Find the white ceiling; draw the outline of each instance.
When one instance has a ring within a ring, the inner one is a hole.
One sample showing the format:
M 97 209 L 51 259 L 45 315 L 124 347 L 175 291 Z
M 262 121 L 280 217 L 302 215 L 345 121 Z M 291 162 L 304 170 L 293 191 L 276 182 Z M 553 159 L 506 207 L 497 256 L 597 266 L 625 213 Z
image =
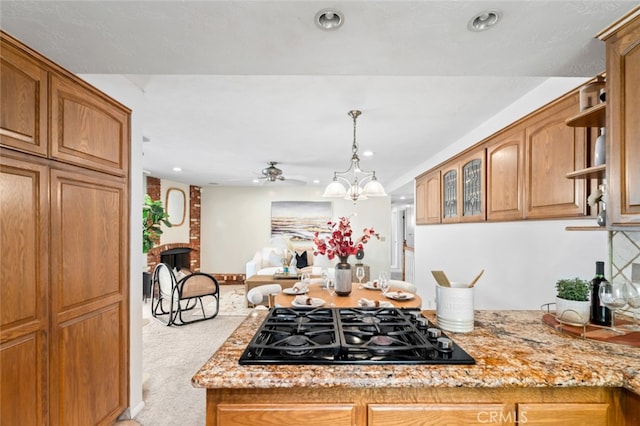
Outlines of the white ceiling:
M 412 185 L 401 177 L 550 77 L 590 77 L 604 70 L 604 45 L 593 36 L 637 5 L 638 1 L 427 1 L 241 1 L 1 1 L 0 6 L 0 28 L 76 74 L 123 74 L 144 92 L 144 110 L 134 111 L 149 142 L 143 143 L 143 166 L 151 175 L 196 185 L 249 185 L 268 161 L 278 161 L 286 176 L 328 183 L 334 171 L 347 169 L 351 152 L 352 122 L 348 110 L 362 109 L 357 131 L 360 150 L 374 150 L 375 156 L 361 159 L 363 168 L 375 171 L 380 181 L 396 195 L 411 195 Z M 466 25 L 473 15 L 487 9 L 499 9 L 503 14 L 500 24 L 487 32 L 470 32 Z M 313 24 L 316 12 L 331 6 L 344 14 L 344 24 L 336 31 L 322 31 Z M 182 167 L 182 173 L 172 172 L 174 166 Z

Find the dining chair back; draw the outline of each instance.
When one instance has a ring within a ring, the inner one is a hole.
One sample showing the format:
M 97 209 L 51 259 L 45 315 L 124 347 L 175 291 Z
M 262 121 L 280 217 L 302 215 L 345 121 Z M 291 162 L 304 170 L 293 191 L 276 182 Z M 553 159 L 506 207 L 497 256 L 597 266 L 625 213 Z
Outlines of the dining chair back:
M 274 296 L 282 291 L 282 285 L 275 283 L 272 284 L 266 284 L 255 287 L 250 290 L 247 294 L 247 298 L 249 302 L 259 309 L 264 309 L 265 306 L 272 307 L 274 306 Z
M 412 293 L 416 293 L 417 289 L 417 287 L 413 284 L 409 282 L 398 280 L 389 280 L 389 287 L 392 288 L 401 289 L 408 292 Z

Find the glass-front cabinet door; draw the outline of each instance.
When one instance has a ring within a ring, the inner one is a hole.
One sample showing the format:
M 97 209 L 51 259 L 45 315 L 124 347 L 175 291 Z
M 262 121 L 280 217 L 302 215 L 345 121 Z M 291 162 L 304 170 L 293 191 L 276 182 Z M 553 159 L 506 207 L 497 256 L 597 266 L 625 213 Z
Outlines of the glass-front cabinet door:
M 447 165 L 441 170 L 442 174 L 442 222 L 447 223 L 471 221 L 485 221 L 485 147 L 481 146 L 466 155 Z
M 442 223 L 454 222 L 458 222 L 458 171 L 457 162 L 448 169 L 443 169 L 442 174 Z
M 479 159 L 475 159 L 470 161 L 462 166 L 462 185 L 463 189 L 462 194 L 462 208 L 463 216 L 476 216 L 482 214 L 482 188 L 483 176 L 484 174 L 482 168 L 483 162 Z

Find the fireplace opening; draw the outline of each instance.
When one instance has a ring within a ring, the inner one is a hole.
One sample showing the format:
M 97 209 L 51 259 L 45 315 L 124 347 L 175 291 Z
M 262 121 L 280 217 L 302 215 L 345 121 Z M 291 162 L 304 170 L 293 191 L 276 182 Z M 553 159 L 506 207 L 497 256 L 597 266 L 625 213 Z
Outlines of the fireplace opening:
M 179 270 L 183 269 L 190 269 L 190 256 L 191 248 L 173 248 L 160 253 L 160 262 L 169 265 L 173 269 Z

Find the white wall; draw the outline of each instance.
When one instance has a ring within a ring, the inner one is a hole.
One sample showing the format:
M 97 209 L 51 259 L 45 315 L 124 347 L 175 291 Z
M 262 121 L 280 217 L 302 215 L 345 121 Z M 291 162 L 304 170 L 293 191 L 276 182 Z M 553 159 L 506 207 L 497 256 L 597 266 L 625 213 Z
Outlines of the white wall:
M 565 231 L 565 225 L 584 226 L 585 220 L 529 221 L 469 224 L 425 225 L 416 227 L 416 283 L 421 297 L 426 300 L 435 298 L 435 283 L 430 270 L 444 270 L 451 281 L 470 282 L 483 268 L 485 272 L 475 287 L 475 309 L 539 309 L 542 304 L 555 301 L 555 283 L 558 279 L 577 277 L 591 279 L 595 272 L 595 261 L 608 259 L 608 235 L 606 231 L 594 232 Z
M 225 273 L 244 273 L 246 262 L 252 259 L 256 251 L 269 244 L 270 236 L 271 201 L 333 201 L 333 218 L 358 214 L 351 220 L 355 235 L 360 236 L 360 230 L 366 227 L 372 227 L 384 237 L 384 241 L 372 239 L 365 247 L 365 263 L 371 265 L 371 274 L 378 274 L 382 268 L 389 269 L 390 261 L 391 210 L 389 197 L 373 198 L 359 202 L 355 205 L 349 200 L 322 198 L 323 187 L 295 187 L 280 185 L 276 182 L 268 187 L 203 187 L 201 194 L 201 209 L 202 214 L 201 229 L 201 270 L 206 272 Z

